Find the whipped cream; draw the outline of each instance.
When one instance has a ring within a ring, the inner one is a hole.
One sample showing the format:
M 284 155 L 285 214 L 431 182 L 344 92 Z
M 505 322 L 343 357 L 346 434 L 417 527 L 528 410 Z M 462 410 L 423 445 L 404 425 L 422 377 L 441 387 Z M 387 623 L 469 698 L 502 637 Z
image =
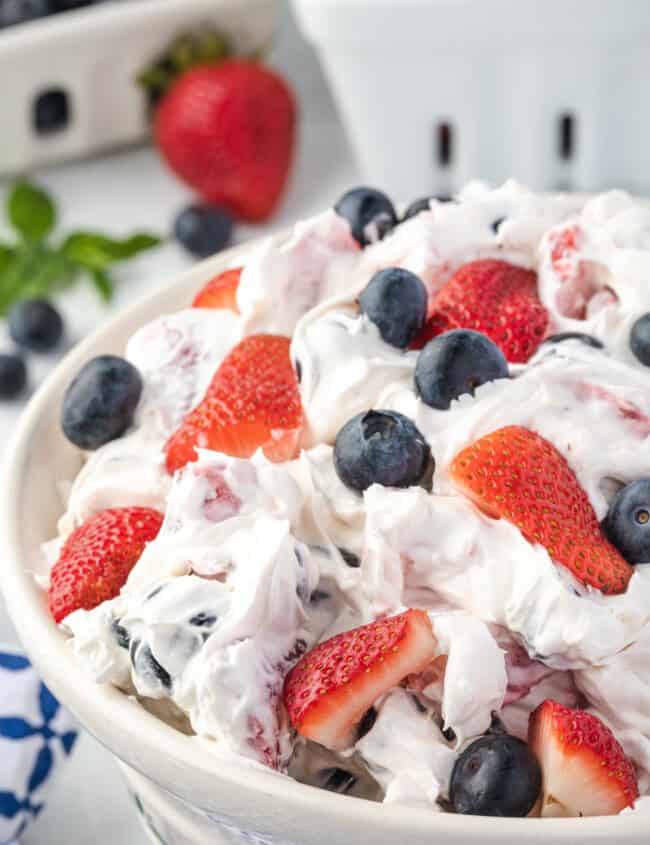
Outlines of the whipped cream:
M 327 788 L 336 767 L 349 771 L 352 794 L 440 810 L 456 756 L 498 716 L 510 732 L 525 739 L 529 715 L 544 698 L 591 708 L 610 725 L 639 770 L 642 793 L 650 790 L 650 686 L 645 669 L 650 658 L 650 567 L 637 566 L 626 594 L 606 597 L 579 584 L 539 546 L 529 543 L 512 523 L 487 517 L 456 489 L 447 470 L 455 455 L 478 438 L 508 424 L 530 427 L 550 441 L 568 461 L 601 520 L 616 489 L 637 478 L 650 476 L 650 373 L 629 352 L 629 327 L 650 308 L 650 208 L 618 191 L 593 198 L 539 195 L 511 181 L 496 190 L 474 182 L 452 203 L 436 202 L 377 243 L 360 251 L 346 223 L 331 210 L 296 225 L 288 237 L 265 240 L 247 255 L 237 294 L 238 313 L 195 308 L 160 317 L 134 334 L 125 355 L 143 373 L 144 389 L 133 431 L 91 454 L 71 487 L 59 531 L 63 535 L 103 508 L 138 504 L 164 512 L 164 525 L 132 571 L 120 595 L 90 611 L 76 611 L 63 622 L 75 652 L 97 682 L 113 683 L 173 724 L 197 735 L 197 748 L 212 748 L 226 759 L 266 766 Z M 527 365 L 511 365 L 511 377 L 484 385 L 440 412 L 425 405 L 414 392 L 415 353 L 392 348 L 357 308 L 356 297 L 377 270 L 396 265 L 418 273 L 430 293 L 435 293 L 461 264 L 479 258 L 500 258 L 537 271 L 541 298 L 549 312 L 550 332 L 578 331 L 602 340 L 604 351 L 574 341 L 543 345 Z M 438 645 L 436 660 L 418 685 L 393 690 L 377 703 L 375 725 L 341 756 L 328 753 L 294 736 L 279 705 L 284 675 L 302 653 L 327 637 L 411 606 L 428 610 Z M 261 332 L 290 335 L 305 419 L 301 454 L 294 460 L 275 466 L 260 453 L 243 461 L 206 450 L 172 479 L 164 469 L 163 446 L 187 413 L 200 401 L 220 362 L 242 337 Z M 429 443 L 436 463 L 432 488 L 389 489 L 374 485 L 362 495 L 344 486 L 334 469 L 332 445 L 340 428 L 354 415 L 370 408 L 397 410 L 413 420 Z

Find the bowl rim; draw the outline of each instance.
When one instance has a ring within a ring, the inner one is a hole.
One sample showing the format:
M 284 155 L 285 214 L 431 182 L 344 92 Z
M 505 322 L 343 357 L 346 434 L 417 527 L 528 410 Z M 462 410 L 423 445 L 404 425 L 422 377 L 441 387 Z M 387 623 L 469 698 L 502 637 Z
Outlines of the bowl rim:
M 113 753 L 110 737 L 116 723 L 142 746 L 151 760 L 162 753 L 172 764 L 168 771 L 173 772 L 175 763 L 228 788 L 263 794 L 272 802 L 282 802 L 283 816 L 309 813 L 314 824 L 319 821 L 332 830 L 333 817 L 354 827 L 379 825 L 402 836 L 407 832 L 481 838 L 485 843 L 501 843 L 505 834 L 519 837 L 549 831 L 578 842 L 647 835 L 647 817 L 639 811 L 622 816 L 569 819 L 505 819 L 436 813 L 426 808 L 372 802 L 331 793 L 258 768 L 235 762 L 225 767 L 223 758 L 208 753 L 197 754 L 197 739 L 180 733 L 110 685 L 95 683 L 81 668 L 68 644 L 68 640 L 50 618 L 43 592 L 26 568 L 20 532 L 23 474 L 33 441 L 45 416 L 51 414 L 56 397 L 78 367 L 92 355 L 95 348 L 108 342 L 117 329 L 128 324 L 142 325 L 165 311 L 164 300 L 198 287 L 213 275 L 233 265 L 264 239 L 257 239 L 228 250 L 201 263 L 129 305 L 70 350 L 29 401 L 6 448 L 2 471 L 4 495 L 0 508 L 0 535 L 4 540 L 4 559 L 0 586 L 10 616 L 31 659 L 65 705 L 77 715 L 80 694 L 106 725 L 106 731 L 91 731 L 96 738 Z M 174 794 L 174 782 L 162 772 L 140 769 L 141 773 Z

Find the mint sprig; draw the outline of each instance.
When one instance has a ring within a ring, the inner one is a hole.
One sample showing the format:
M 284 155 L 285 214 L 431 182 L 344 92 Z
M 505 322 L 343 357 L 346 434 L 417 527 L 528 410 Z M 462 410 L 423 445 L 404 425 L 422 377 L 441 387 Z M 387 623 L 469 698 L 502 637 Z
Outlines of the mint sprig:
M 55 202 L 44 190 L 26 181 L 20 181 L 14 185 L 7 196 L 6 209 L 8 219 L 16 233 L 16 243 L 0 242 L 0 314 L 5 314 L 18 299 L 48 296 L 73 285 L 85 276 L 91 282 L 104 301 L 109 301 L 114 293 L 109 270 L 115 262 L 127 260 L 161 243 L 161 239 L 149 233 L 138 233 L 123 239 L 114 238 L 98 232 L 81 230 L 71 232 L 57 246 L 49 241 L 57 221 Z

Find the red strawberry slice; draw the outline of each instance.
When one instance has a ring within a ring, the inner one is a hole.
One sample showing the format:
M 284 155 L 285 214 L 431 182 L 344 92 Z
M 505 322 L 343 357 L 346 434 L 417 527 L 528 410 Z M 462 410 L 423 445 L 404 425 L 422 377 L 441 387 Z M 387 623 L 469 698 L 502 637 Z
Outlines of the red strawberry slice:
M 538 757 L 543 773 L 541 816 L 597 816 L 614 815 L 631 806 L 639 795 L 636 773 L 633 765 L 612 733 L 596 716 L 583 710 L 568 708 L 552 700 L 546 700 L 532 713 L 529 724 L 529 742 Z
M 73 531 L 66 540 L 51 571 L 49 594 L 49 606 L 51 614 L 58 623 L 74 610 L 81 609 L 89 610 L 118 595 L 130 572 L 139 559 L 147 543 L 157 536 L 163 520 L 162 514 L 152 508 L 138 507 L 109 509 L 99 512 Z
M 500 260 L 486 259 L 471 262 L 460 267 L 436 294 L 431 304 L 431 313 L 420 336 L 415 340 L 415 348 L 419 348 L 428 340 L 447 330 L 457 328 L 471 329 L 484 333 L 500 347 L 509 362 L 524 363 L 534 354 L 545 335 L 548 324 L 548 313 L 538 297 L 536 272 Z
M 422 610 L 408 610 L 400 615 L 375 622 L 338 635 L 320 644 L 302 658 L 286 677 L 284 688 L 284 701 L 290 720 L 300 734 L 331 749 L 339 750 L 350 746 L 354 740 L 355 727 L 380 696 L 398 685 L 409 674 L 422 672 L 435 657 L 436 642 L 428 616 Z
M 302 426 L 303 416 L 297 380 L 289 356 L 290 339 L 282 336 L 266 335 L 255 335 L 244 339 L 229 354 L 220 365 L 201 403 L 191 411 L 165 445 L 167 470 L 172 473 L 197 459 L 196 448 L 204 448 L 241 458 L 248 458 L 260 447 L 269 460 L 279 462 L 291 459 L 295 455 Z
M 251 221 L 263 220 L 272 214 L 286 183 L 293 155 L 296 117 L 296 107 L 290 87 L 278 74 L 256 62 L 231 59 L 219 63 L 198 66 L 182 74 L 169 90 L 157 109 L 154 126 L 155 140 L 166 161 L 173 171 L 208 202 L 228 209 L 234 216 Z
M 241 274 L 243 268 L 236 268 L 222 272 L 209 281 L 199 292 L 195 297 L 192 303 L 192 308 L 224 309 L 239 313 L 236 296 Z
M 568 463 L 552 444 L 534 432 L 519 426 L 509 426 L 486 435 L 458 454 L 450 465 L 450 474 L 457 485 L 484 511 L 491 516 L 504 518 L 516 525 L 527 540 L 544 546 L 553 559 L 567 568 L 578 580 L 607 594 L 624 593 L 634 570 L 602 534 L 595 512 Z

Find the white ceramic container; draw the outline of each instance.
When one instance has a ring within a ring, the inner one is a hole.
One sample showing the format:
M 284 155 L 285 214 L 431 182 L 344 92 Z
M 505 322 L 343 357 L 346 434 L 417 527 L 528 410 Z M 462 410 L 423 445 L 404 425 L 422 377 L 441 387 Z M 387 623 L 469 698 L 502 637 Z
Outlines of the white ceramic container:
M 181 32 L 208 25 L 227 33 L 237 54 L 248 54 L 272 42 L 279 0 L 112 0 L 101 4 L 59 14 L 0 30 L 0 173 L 11 173 L 59 160 L 83 156 L 116 146 L 133 143 L 146 136 L 149 124 L 147 98 L 135 81 L 139 71 L 151 61 Z M 66 99 L 70 119 L 61 129 L 40 134 L 33 128 L 37 97 L 59 91 Z
M 205 750 L 200 742 L 164 724 L 116 689 L 93 683 L 77 664 L 64 637 L 49 616 L 45 595 L 30 574 L 38 565 L 40 544 L 54 535 L 62 508 L 59 481 L 73 478 L 81 465 L 79 454 L 64 438 L 59 427 L 59 410 L 62 393 L 81 364 L 98 353 L 120 353 L 133 330 L 160 314 L 187 306 L 194 292 L 212 275 L 243 259 L 247 247 L 240 247 L 206 261 L 171 284 L 128 309 L 72 350 L 32 399 L 9 446 L 1 484 L 0 535 L 2 551 L 0 582 L 8 610 L 28 653 L 54 693 L 76 714 L 84 726 L 117 757 L 154 842 L 172 845 L 331 845 L 519 845 L 648 845 L 648 816 L 640 812 L 620 817 L 581 819 L 497 819 L 437 814 L 421 809 L 377 804 L 312 788 L 270 772 L 234 764 L 228 765 Z
M 315 44 L 367 180 L 395 196 L 410 199 L 432 192 L 452 192 L 473 178 L 485 178 L 498 184 L 510 175 L 537 189 L 597 190 L 615 185 L 646 193 L 650 185 L 650 99 L 646 94 L 650 72 L 650 2 L 644 0 L 394 0 L 292 0 L 304 32 Z

